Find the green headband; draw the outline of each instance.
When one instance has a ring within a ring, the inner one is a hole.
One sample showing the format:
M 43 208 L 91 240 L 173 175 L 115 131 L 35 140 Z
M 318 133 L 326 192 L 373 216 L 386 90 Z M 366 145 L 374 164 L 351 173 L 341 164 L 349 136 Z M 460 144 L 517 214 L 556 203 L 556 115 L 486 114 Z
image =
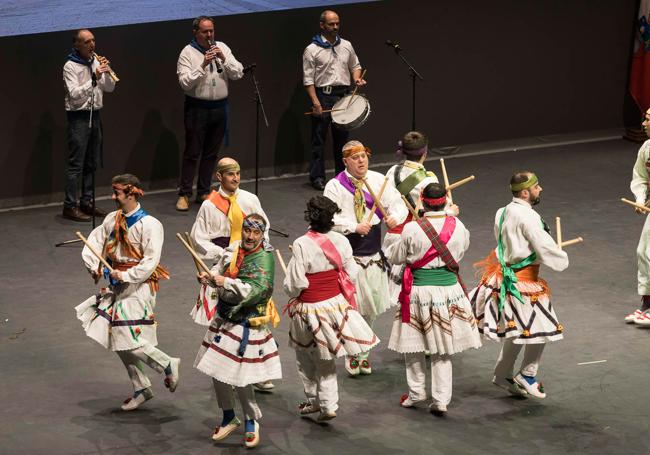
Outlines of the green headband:
M 512 192 L 518 192 L 531 187 L 537 184 L 538 180 L 537 176 L 534 173 L 529 176 L 528 180 L 527 180 L 523 182 L 514 184 L 510 184 L 510 188 Z

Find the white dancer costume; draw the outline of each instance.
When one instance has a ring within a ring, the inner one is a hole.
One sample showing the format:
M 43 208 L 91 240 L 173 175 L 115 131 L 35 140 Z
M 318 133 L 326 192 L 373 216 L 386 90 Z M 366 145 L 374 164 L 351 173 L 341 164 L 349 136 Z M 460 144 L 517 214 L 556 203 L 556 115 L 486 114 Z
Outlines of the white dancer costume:
M 650 176 L 648 170 L 648 166 L 650 166 L 650 140 L 647 140 L 639 150 L 637 158 L 633 170 L 633 176 L 630 184 L 630 188 L 638 204 L 644 205 L 648 197 L 648 182 L 650 182 Z M 638 274 L 638 294 L 641 296 L 650 296 L 650 216 L 646 218 L 637 248 Z

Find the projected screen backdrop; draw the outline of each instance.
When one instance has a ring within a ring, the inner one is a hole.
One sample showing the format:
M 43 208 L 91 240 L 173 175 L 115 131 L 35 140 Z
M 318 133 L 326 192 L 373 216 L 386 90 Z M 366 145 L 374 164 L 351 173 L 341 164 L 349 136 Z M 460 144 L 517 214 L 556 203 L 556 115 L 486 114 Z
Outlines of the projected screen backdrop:
M 83 27 L 91 28 L 172 20 L 182 19 L 205 15 L 218 16 L 321 6 L 368 2 L 378 0 L 329 0 L 325 1 L 313 0 L 201 0 L 88 0 L 81 2 L 66 0 L 3 0 L 0 4 L 0 37 L 77 29 Z

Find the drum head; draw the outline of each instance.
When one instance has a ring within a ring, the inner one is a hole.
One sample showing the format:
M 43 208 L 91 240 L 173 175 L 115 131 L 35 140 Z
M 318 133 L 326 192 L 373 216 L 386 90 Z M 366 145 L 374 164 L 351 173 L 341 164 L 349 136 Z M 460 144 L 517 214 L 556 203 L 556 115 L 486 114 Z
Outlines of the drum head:
M 342 98 L 333 106 L 332 121 L 342 128 L 350 130 L 362 126 L 366 121 L 370 112 L 370 106 L 368 100 L 362 95 L 357 94 L 351 102 L 352 95 L 347 95 Z

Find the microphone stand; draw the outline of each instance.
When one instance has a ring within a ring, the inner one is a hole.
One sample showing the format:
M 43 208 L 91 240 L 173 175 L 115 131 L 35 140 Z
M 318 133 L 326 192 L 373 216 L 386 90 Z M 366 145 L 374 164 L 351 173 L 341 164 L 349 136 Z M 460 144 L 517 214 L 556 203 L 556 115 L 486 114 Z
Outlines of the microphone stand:
M 255 195 L 258 195 L 259 179 L 259 159 L 260 137 L 260 112 L 261 110 L 265 125 L 268 129 L 269 123 L 265 111 L 258 82 L 255 76 L 255 64 L 251 64 L 248 68 L 250 73 L 254 91 L 256 107 L 255 125 L 256 123 L 255 132 Z M 286 233 L 269 227 L 269 230 L 287 238 L 290 236 Z
M 409 76 L 412 82 L 412 126 L 411 130 L 414 131 L 416 130 L 416 79 L 424 80 L 423 78 L 417 71 L 413 66 L 402 54 L 403 49 L 399 45 L 395 44 L 393 46 L 395 52 L 409 69 Z
M 86 153 L 94 153 L 93 144 L 94 136 L 92 126 L 93 128 L 93 118 L 95 95 L 95 88 L 97 85 L 97 79 L 96 74 L 91 68 L 92 90 L 91 89 L 88 126 L 89 130 L 89 137 L 87 145 Z M 93 158 L 93 166 L 91 175 L 92 193 L 91 200 L 92 222 L 92 229 L 94 230 L 96 226 L 95 201 L 96 193 L 95 188 L 96 160 Z M 55 247 L 81 242 L 79 238 L 56 243 Z

